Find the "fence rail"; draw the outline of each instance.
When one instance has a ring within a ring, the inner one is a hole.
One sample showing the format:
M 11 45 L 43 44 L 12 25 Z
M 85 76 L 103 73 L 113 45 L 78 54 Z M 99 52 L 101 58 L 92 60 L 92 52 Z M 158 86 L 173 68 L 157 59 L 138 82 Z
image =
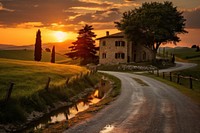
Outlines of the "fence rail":
M 155 71 L 157 71 L 156 74 L 158 77 L 162 74 L 162 78 L 165 79 L 168 77 L 170 81 L 174 81 L 173 80 L 175 77 L 175 82 L 178 84 L 180 84 L 180 80 L 182 79 L 186 79 L 187 80 L 188 78 L 189 84 L 189 88 L 192 89 L 193 89 L 193 81 L 200 81 L 200 79 L 195 78 L 190 75 L 189 76 L 185 76 L 178 74 L 170 72 L 164 72 L 160 73 L 159 70 L 159 69 L 155 70 L 150 70 L 149 73 L 155 74 Z

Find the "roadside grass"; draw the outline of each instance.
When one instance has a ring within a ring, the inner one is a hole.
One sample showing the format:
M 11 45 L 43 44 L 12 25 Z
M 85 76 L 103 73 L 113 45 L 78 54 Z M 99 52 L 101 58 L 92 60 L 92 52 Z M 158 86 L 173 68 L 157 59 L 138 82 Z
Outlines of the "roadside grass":
M 196 90 L 189 89 L 189 87 L 186 87 L 181 85 L 174 82 L 169 81 L 160 77 L 158 77 L 154 75 L 149 74 L 145 74 L 145 75 L 160 81 L 165 83 L 175 88 L 182 93 L 187 96 L 199 105 L 200 105 L 200 92 Z
M 186 79 L 180 78 L 179 84 L 176 83 L 178 78 L 174 77 L 172 79 L 173 82 L 171 82 L 169 76 L 165 76 L 165 79 L 158 77 L 154 75 L 146 74 L 145 75 L 149 76 L 165 83 L 172 86 L 178 90 L 182 93 L 187 96 L 200 105 L 200 52 L 196 52 L 196 49 L 189 48 L 185 47 L 180 47 L 178 48 L 167 48 L 167 50 L 166 51 L 170 54 L 171 53 L 175 54 L 177 60 L 175 61 L 196 63 L 198 65 L 195 67 L 179 71 L 172 72 L 172 74 L 176 74 L 175 75 L 179 74 L 185 77 L 189 77 L 190 75 L 194 78 L 199 79 L 199 81 L 192 80 L 193 87 L 191 90 L 190 87 L 189 79 Z
M 194 85 L 193 89 L 199 92 L 200 92 L 200 56 L 200 52 L 196 52 L 196 49 L 194 48 L 190 48 L 185 47 L 181 48 L 170 48 L 166 51 L 171 52 L 172 52 L 176 55 L 176 59 L 179 59 L 176 61 L 187 62 L 195 63 L 198 65 L 195 67 L 184 70 L 174 72 L 175 74 L 179 74 L 185 76 L 190 76 L 190 75 L 195 78 L 198 79 L 199 79 L 199 81 L 193 81 L 193 87 Z M 180 83 L 186 87 L 190 86 L 189 85 L 188 83 L 189 79 L 181 79 Z
M 32 50 L 0 50 L 0 58 L 12 59 L 21 60 L 30 61 L 34 61 L 34 51 Z M 42 60 L 40 61 L 45 62 L 50 62 L 51 58 L 51 52 L 49 52 L 43 51 L 42 54 Z M 56 62 L 64 60 L 68 60 L 68 61 L 72 59 L 68 58 L 65 56 L 61 54 L 56 54 Z

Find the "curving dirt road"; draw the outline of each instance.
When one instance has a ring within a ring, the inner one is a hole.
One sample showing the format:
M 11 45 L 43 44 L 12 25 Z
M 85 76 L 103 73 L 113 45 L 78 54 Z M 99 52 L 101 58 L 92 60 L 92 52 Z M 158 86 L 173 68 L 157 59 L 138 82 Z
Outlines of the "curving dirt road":
M 200 107 L 194 103 L 188 98 L 177 91 L 176 89 L 156 80 L 143 76 L 133 74 L 117 72 L 104 72 L 115 76 L 119 78 L 122 82 L 122 89 L 121 94 L 115 102 L 98 112 L 96 116 L 81 123 L 65 131 L 65 133 L 115 133 L 179 133 L 200 133 Z
M 173 67 L 166 69 L 160 70 L 160 72 L 167 72 L 181 70 L 191 68 L 197 66 L 197 64 L 193 63 L 188 63 L 180 62 L 176 62 L 176 66 L 174 67 Z

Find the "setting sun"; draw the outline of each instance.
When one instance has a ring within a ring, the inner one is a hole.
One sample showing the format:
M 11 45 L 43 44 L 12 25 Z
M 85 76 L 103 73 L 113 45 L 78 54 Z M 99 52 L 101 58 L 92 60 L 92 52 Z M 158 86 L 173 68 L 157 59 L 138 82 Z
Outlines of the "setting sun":
M 54 35 L 55 37 L 58 42 L 62 42 L 66 40 L 68 35 L 67 34 L 67 33 L 60 31 L 58 31 L 54 33 Z

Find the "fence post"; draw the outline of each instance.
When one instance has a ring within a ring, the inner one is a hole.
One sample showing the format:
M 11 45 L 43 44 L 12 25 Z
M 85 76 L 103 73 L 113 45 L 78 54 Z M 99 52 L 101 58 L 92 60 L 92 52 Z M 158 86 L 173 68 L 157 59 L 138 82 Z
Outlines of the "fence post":
M 80 79 L 79 74 L 77 74 L 75 80 L 79 80 Z
M 172 73 L 170 71 L 170 81 L 172 81 Z
M 83 73 L 81 71 L 80 76 L 80 80 L 83 76 Z
M 9 88 L 8 89 L 5 99 L 5 103 L 9 100 L 13 89 L 14 83 L 11 83 Z
M 69 82 L 70 78 L 68 77 L 66 81 L 66 86 Z
M 157 75 L 159 78 L 159 69 L 157 69 Z
M 191 74 L 189 79 L 190 81 L 190 89 L 194 88 L 193 87 L 192 81 L 192 77 Z
M 48 79 L 47 83 L 45 87 L 45 89 L 48 93 L 49 89 L 49 86 L 51 78 L 49 76 Z
M 177 80 L 177 84 L 179 84 L 180 80 L 180 74 L 178 74 Z
M 163 80 L 165 77 L 165 72 L 163 72 Z

